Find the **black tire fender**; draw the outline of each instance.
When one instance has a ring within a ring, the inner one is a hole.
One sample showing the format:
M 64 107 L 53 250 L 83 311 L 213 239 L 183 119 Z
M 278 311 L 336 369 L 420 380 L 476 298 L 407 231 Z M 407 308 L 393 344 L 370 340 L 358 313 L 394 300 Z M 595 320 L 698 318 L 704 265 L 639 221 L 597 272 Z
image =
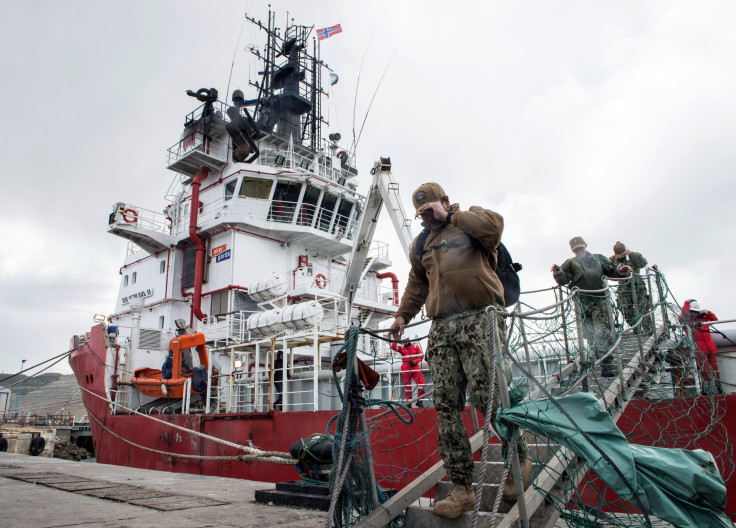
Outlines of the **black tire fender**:
M 46 442 L 44 438 L 40 436 L 36 436 L 31 440 L 30 449 L 30 454 L 34 456 L 41 454 L 45 448 Z

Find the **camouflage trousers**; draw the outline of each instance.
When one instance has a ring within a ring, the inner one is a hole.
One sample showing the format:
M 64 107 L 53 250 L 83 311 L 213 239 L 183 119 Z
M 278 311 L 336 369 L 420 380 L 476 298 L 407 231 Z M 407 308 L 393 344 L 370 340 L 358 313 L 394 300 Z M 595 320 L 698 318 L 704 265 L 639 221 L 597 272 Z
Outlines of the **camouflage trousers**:
M 472 484 L 474 465 L 468 435 L 461 416 L 465 406 L 465 395 L 468 388 L 470 401 L 481 413 L 485 414 L 490 386 L 492 343 L 493 336 L 491 316 L 481 309 L 443 318 L 434 319 L 430 330 L 426 357 L 434 383 L 434 405 L 437 411 L 439 431 L 438 449 L 448 475 L 454 484 Z M 493 417 L 496 413 L 500 402 L 498 379 L 496 380 L 493 397 Z M 528 451 L 525 439 L 521 435 L 517 443 L 520 457 L 528 457 Z M 505 342 L 505 321 L 500 316 L 497 320 L 501 341 Z M 507 382 L 511 382 L 511 369 L 507 358 L 502 364 Z M 508 447 L 504 441 L 504 453 Z
M 607 297 L 585 296 L 581 296 L 580 301 L 583 335 L 589 346 L 597 358 L 605 353 L 612 342 L 612 336 L 611 325 L 609 317 L 609 303 Z
M 645 285 L 639 277 L 634 277 L 633 282 L 621 284 L 617 291 L 617 298 L 618 308 L 623 312 L 625 320 L 630 326 L 636 323 L 639 317 L 649 311 L 649 299 Z M 646 334 L 652 333 L 652 321 L 651 316 L 646 316 L 637 329 Z

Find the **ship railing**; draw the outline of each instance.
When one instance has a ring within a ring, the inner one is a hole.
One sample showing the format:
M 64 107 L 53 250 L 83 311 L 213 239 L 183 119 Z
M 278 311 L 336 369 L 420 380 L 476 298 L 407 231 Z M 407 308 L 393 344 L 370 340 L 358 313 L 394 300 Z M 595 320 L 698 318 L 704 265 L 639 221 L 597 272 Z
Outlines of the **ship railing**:
M 308 265 L 295 268 L 292 273 L 292 282 L 295 289 L 305 288 L 316 294 L 327 292 L 338 292 L 344 283 L 346 271 L 336 265 L 330 266 L 313 263 Z M 396 295 L 392 286 L 385 285 L 381 282 L 370 283 L 363 280 L 356 291 L 354 298 L 356 302 L 362 301 L 389 306 L 395 306 Z
M 185 127 L 190 126 L 201 119 L 206 103 L 203 103 L 185 116 Z M 229 107 L 226 103 L 218 100 L 212 103 L 212 107 L 215 115 L 227 122 L 230 121 L 226 112 Z
M 160 233 L 167 234 L 171 233 L 172 219 L 164 214 L 131 204 L 124 204 L 118 203 L 113 206 L 114 209 L 109 218 L 109 224 L 111 227 L 115 225 L 134 227 Z
M 266 147 L 261 149 L 261 155 L 260 159 L 262 164 L 272 166 L 299 171 L 315 175 L 326 180 L 339 184 L 344 186 L 347 178 L 340 166 L 340 161 L 335 161 L 336 165 L 333 165 L 333 158 L 322 153 L 306 156 L 294 151 L 284 150 Z
M 288 224 L 302 228 L 310 228 L 317 232 L 328 233 L 338 239 L 345 238 L 352 241 L 357 223 L 357 219 L 354 214 L 350 217 L 335 212 L 334 208 L 320 207 L 310 204 L 281 200 L 260 199 L 235 195 L 226 198 L 222 197 L 202 205 L 199 215 L 199 222 L 203 224 L 220 218 L 223 214 L 234 215 L 246 221 L 262 222 L 277 224 Z M 188 229 L 188 223 L 178 221 L 175 227 L 176 234 L 185 233 Z
M 375 240 L 372 244 L 370 249 L 368 253 L 368 257 L 384 259 L 389 260 L 389 244 L 384 242 L 379 241 Z
M 192 175 L 197 173 L 204 166 L 214 170 L 219 169 L 227 163 L 227 159 L 229 147 L 229 140 L 227 134 L 217 137 L 205 134 L 195 125 L 185 130 L 181 139 L 167 149 L 167 167 L 182 173 Z M 191 163 L 187 163 L 188 158 L 192 159 Z
M 247 347 L 231 346 L 229 350 L 230 370 L 228 374 L 219 376 L 209 407 L 213 413 L 226 412 L 259 413 L 271 410 L 296 411 L 332 410 L 339 409 L 340 404 L 331 367 L 331 360 L 341 346 L 344 334 L 335 334 L 325 330 L 324 322 L 318 327 L 290 334 L 282 333 L 250 343 Z M 391 351 L 387 343 L 364 334 L 360 340 L 361 357 L 381 375 L 378 385 L 370 392 L 370 397 L 399 401 L 405 397 L 404 387 L 401 381 L 401 358 Z M 283 352 L 281 380 L 277 381 L 276 371 L 271 368 L 279 351 Z M 432 386 L 426 362 L 421 367 L 427 379 L 425 391 L 429 392 Z M 345 375 L 343 371 L 337 375 L 338 381 Z M 220 356 L 220 364 L 225 357 Z
M 235 344 L 250 342 L 253 338 L 247 327 L 247 318 L 256 311 L 239 310 L 227 313 L 208 316 L 202 320 L 202 331 L 207 342 L 212 342 L 214 348 L 220 348 Z
M 126 247 L 126 257 L 131 256 L 135 256 L 145 251 L 139 246 L 135 243 L 131 241 L 128 241 Z

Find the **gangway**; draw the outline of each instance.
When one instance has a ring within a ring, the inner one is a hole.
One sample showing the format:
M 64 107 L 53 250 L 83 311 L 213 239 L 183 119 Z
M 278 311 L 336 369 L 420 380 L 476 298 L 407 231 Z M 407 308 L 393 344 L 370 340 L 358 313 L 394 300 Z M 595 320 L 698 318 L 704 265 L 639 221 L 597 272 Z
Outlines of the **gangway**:
M 403 512 L 406 525 L 442 528 L 454 526 L 476 526 L 540 528 L 552 528 L 560 517 L 560 509 L 554 506 L 555 501 L 565 503 L 564 492 L 578 487 L 589 468 L 567 448 L 549 443 L 546 439 L 530 435 L 529 446 L 537 465 L 533 481 L 525 491 L 517 477 L 518 502 L 512 507 L 504 504 L 492 514 L 496 496 L 504 486 L 499 480 L 503 472 L 499 444 L 490 445 L 495 456 L 489 457 L 491 483 L 482 483 L 484 492 L 480 510 L 474 524 L 472 511 L 464 512 L 459 519 L 449 521 L 433 515 L 430 508 L 417 505 L 418 499 L 435 487 L 435 500 L 440 500 L 449 492 L 450 483 L 442 481 L 446 474 L 441 460 L 355 525 L 361 527 L 386 526 Z M 551 395 L 557 397 L 585 390 L 592 393 L 617 423 L 641 389 L 642 383 L 666 370 L 659 347 L 673 331 L 668 313 L 669 308 L 661 284 L 661 275 L 656 268 L 650 269 L 647 277 L 650 299 L 657 299 L 643 316 L 652 318 L 654 329 L 652 335 L 643 335 L 638 330 L 643 318 L 633 328 L 619 329 L 609 349 L 594 362 L 585 362 L 588 353 L 581 333 L 575 334 L 580 325 L 580 316 L 575 309 L 575 297 L 581 295 L 581 291 L 574 291 L 564 299 L 560 288 L 560 299 L 553 308 L 553 316 L 562 319 L 555 326 L 565 332 L 565 344 L 570 347 L 564 354 L 570 360 L 560 366 L 559 371 L 540 379 L 532 376 L 527 400 Z M 518 325 L 520 337 L 506 351 L 519 369 L 527 370 L 531 362 L 524 362 L 525 349 L 531 342 L 524 333 L 524 322 L 547 317 L 552 313 L 549 309 L 522 311 L 517 304 L 517 310 L 506 315 L 512 324 Z M 612 360 L 618 371 L 615 377 L 602 378 L 601 363 L 608 358 Z M 471 449 L 475 454 L 484 444 L 483 429 L 470 437 Z M 656 282 L 657 290 L 653 292 L 652 279 Z M 504 378 L 498 369 L 496 379 Z

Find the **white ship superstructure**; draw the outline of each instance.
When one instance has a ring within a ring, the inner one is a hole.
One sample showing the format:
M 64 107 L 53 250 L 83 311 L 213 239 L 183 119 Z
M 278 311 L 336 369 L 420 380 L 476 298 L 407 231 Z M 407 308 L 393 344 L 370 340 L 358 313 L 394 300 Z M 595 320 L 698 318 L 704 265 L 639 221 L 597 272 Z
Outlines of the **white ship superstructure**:
M 270 36 L 266 51 L 252 50 L 265 64 L 262 80 L 253 84 L 259 97 L 247 101 L 240 90 L 234 91 L 230 105 L 219 100 L 215 88 L 187 92 L 203 104 L 186 116 L 182 136 L 168 151 L 168 168 L 177 174 L 167 195 L 168 205 L 160 212 L 146 210 L 132 203 L 115 203 L 107 230 L 129 241 L 114 314 L 107 318 L 120 334 L 108 351 L 108 378 L 105 383 L 117 405 L 151 411 L 160 402 L 139 393 L 129 381 L 138 368 L 160 368 L 167 357 L 169 340 L 179 332 L 204 332 L 210 353 L 208 391 L 200 406 L 204 412 L 258 412 L 274 408 L 274 365 L 278 351 L 285 352 L 283 410 L 313 410 L 338 408 L 329 362 L 352 321 L 371 327 L 392 316 L 398 306 L 398 279 L 387 270 L 391 265 L 386 244 L 371 241 L 376 217 L 384 204 L 403 234 L 405 249 L 411 239 L 387 158 L 375 164 L 370 196 L 358 194 L 353 155 L 341 147 L 339 133 L 322 139 L 320 71 L 327 66 L 313 53 L 306 52 L 310 27 L 290 26 L 282 37 L 269 21 L 268 27 L 258 24 Z M 363 335 L 362 349 L 387 357 L 391 354 L 383 343 Z M 389 363 L 376 369 L 394 377 Z

